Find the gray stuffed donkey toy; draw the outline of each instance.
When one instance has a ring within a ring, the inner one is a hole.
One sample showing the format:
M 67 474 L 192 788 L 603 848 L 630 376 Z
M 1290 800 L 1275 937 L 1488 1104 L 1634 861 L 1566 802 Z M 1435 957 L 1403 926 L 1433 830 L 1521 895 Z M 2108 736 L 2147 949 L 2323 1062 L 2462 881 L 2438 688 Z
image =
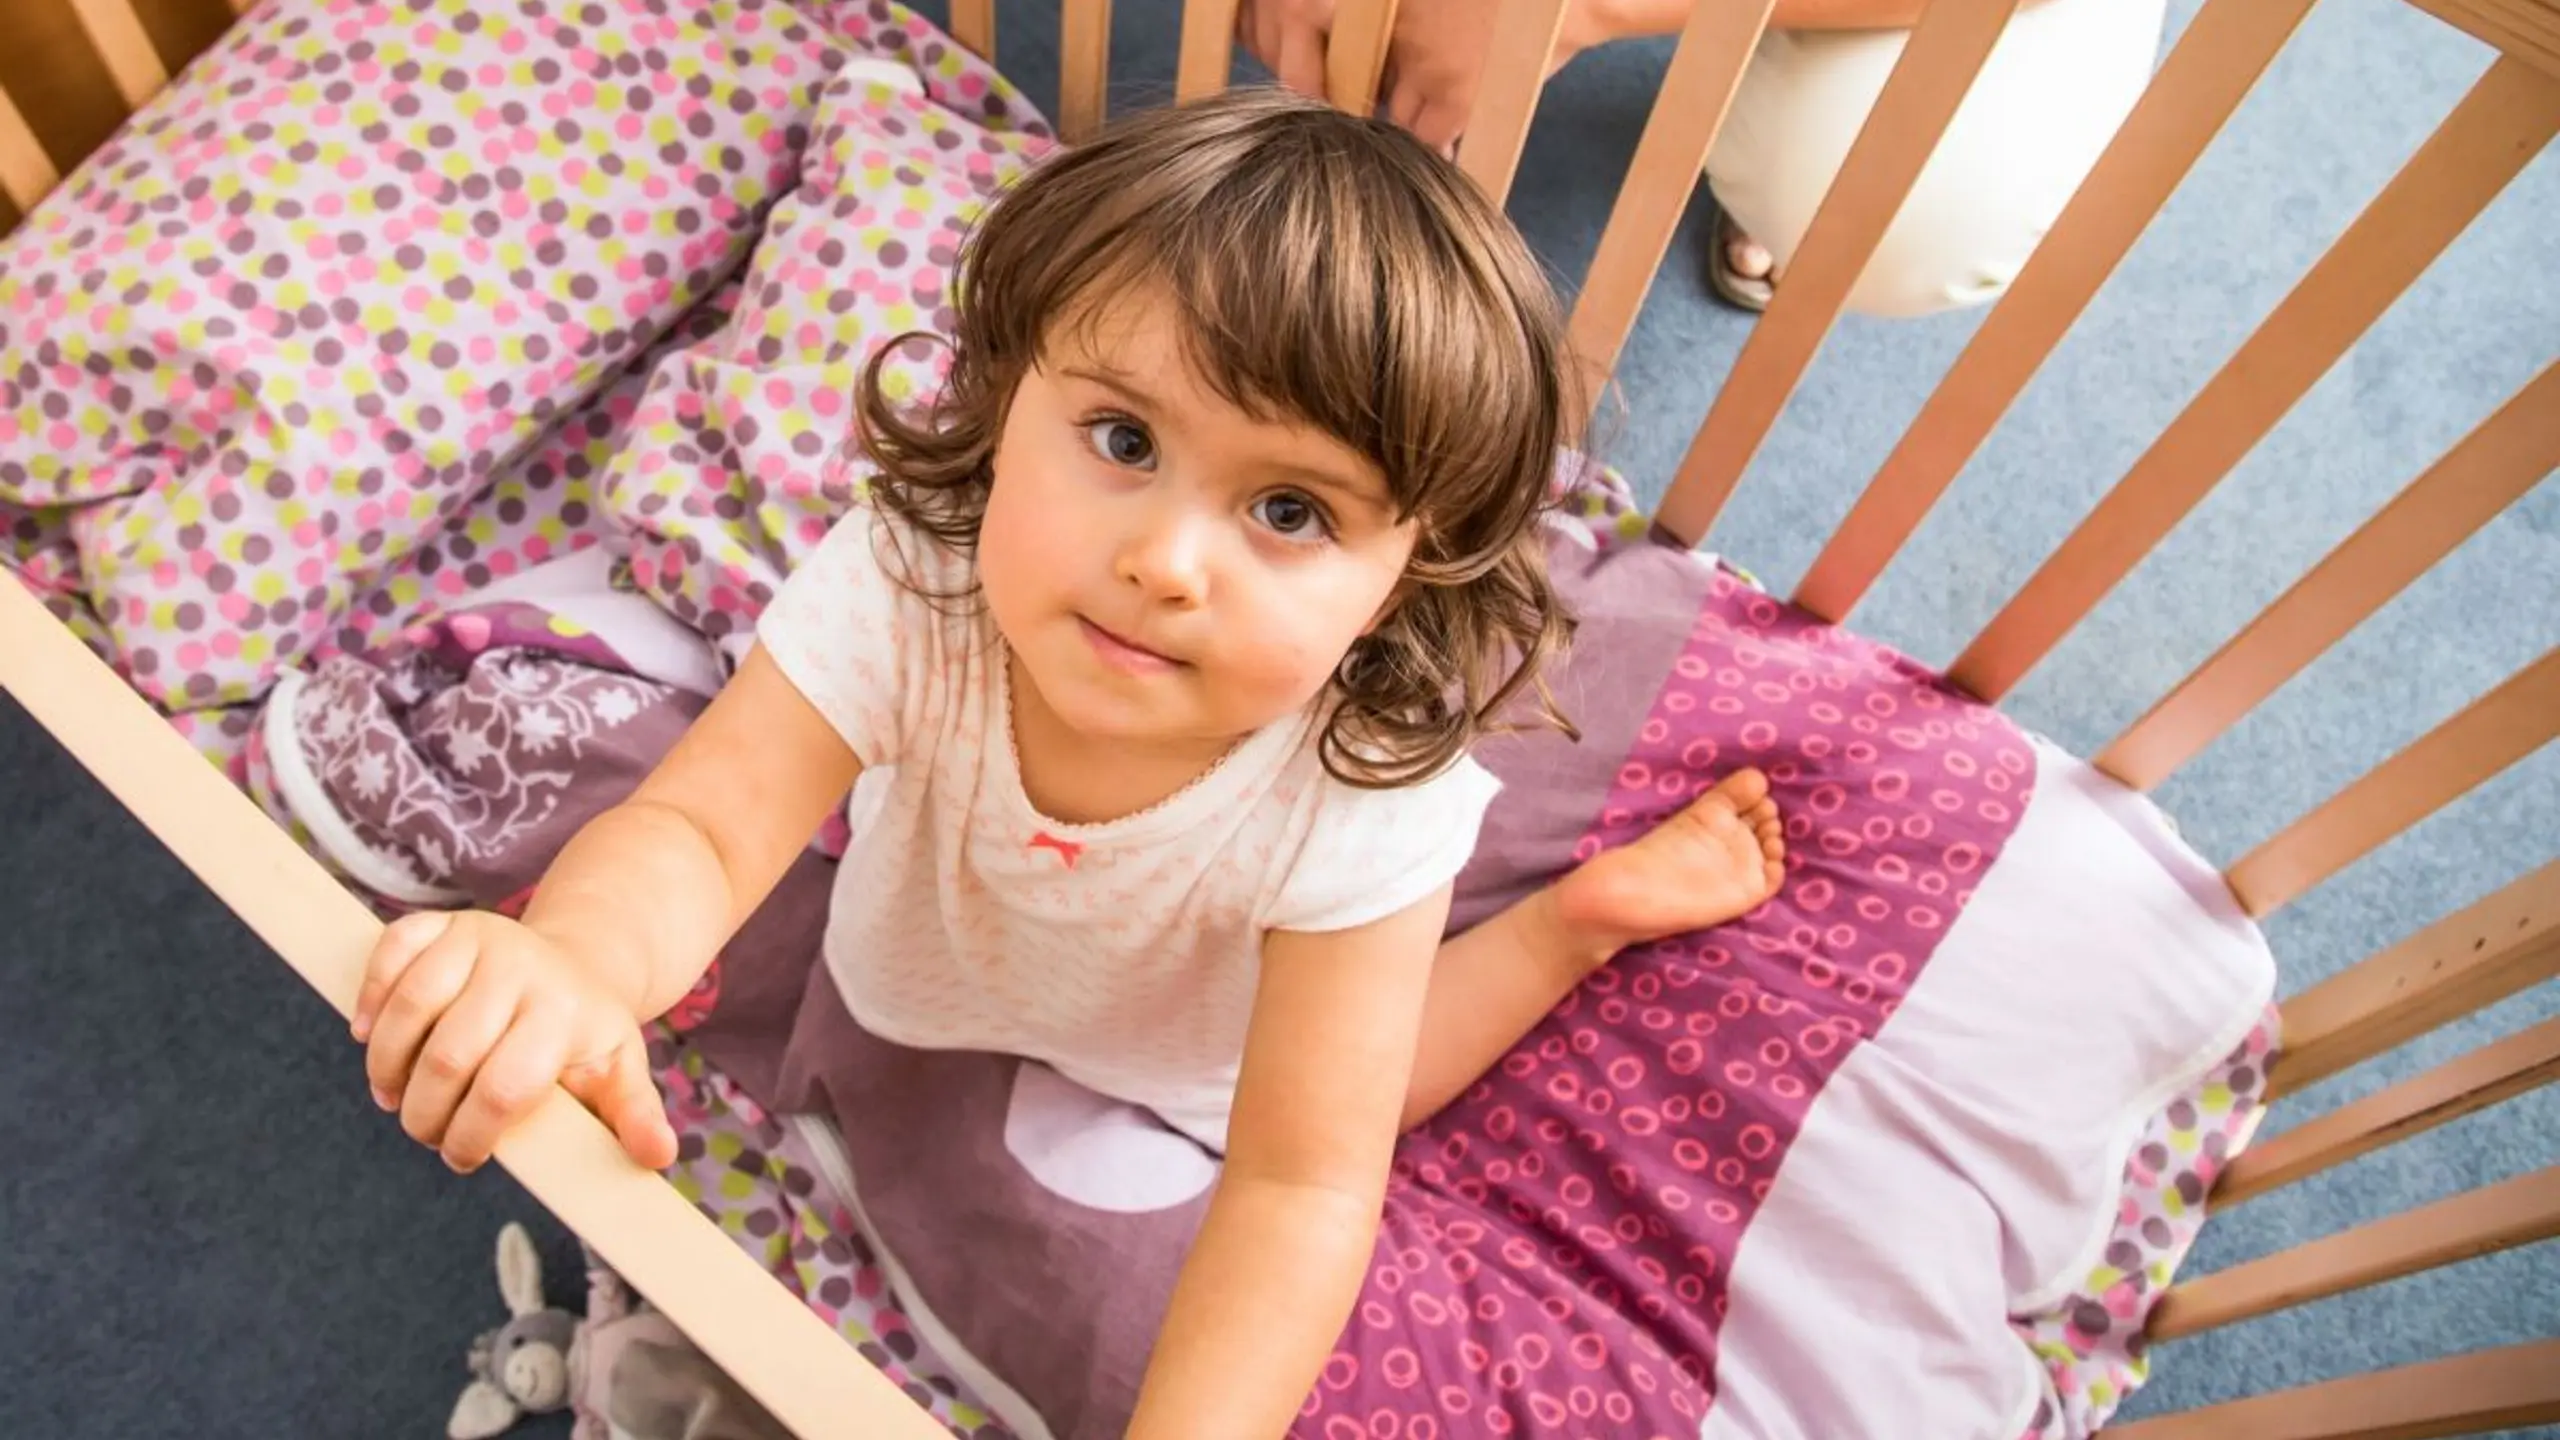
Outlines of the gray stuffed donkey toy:
M 508 1430 L 520 1417 L 558 1411 L 569 1404 L 571 1380 L 569 1354 L 579 1323 L 568 1311 L 546 1306 L 540 1260 L 528 1232 L 511 1222 L 498 1235 L 496 1265 L 500 1292 L 511 1316 L 504 1324 L 479 1336 L 472 1344 L 468 1362 L 473 1378 L 460 1396 L 446 1429 L 449 1440 L 487 1440 Z

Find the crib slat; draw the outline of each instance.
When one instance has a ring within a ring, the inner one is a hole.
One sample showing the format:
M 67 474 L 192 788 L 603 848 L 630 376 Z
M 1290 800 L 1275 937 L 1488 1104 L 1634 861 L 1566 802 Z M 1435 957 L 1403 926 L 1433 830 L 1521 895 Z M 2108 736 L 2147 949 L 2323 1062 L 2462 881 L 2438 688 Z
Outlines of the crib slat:
M 32 211 L 38 201 L 59 181 L 59 175 L 46 152 L 7 93 L 0 90 L 0 188 L 22 214 Z
M 1827 620 L 1845 619 L 1984 441 L 2300 24 L 2317 0 L 2209 0 L 2185 32 L 2109 145 L 2002 299 L 1998 301 L 1800 582 L 1795 602 Z
M 2213 1192 L 2214 1205 L 2226 1208 L 2560 1079 L 2560 1017 L 2471 1052 L 2417 1077 L 2327 1113 L 2275 1137 L 2255 1143 L 2223 1172 Z
M 2560 129 L 2560 84 L 2511 59 L 2499 58 L 2418 151 L 1951 667 L 1950 678 L 1987 701 L 2000 698 L 2041 659 L 2220 481 Z
M 1496 14 L 1485 61 L 1458 154 L 1458 163 L 1498 205 L 1507 197 L 1545 81 L 1548 66 L 1566 12 L 1567 0 L 1504 0 Z
M 2556 860 L 2283 1003 L 2281 1011 L 2284 1044 L 2267 1077 L 2269 1099 L 2301 1089 L 2560 973 L 2560 860 Z
M 932 1440 L 942 1429 L 659 1177 L 630 1163 L 605 1127 L 564 1092 L 555 1090 L 547 1103 L 501 1141 L 497 1156 L 514 1176 L 798 1435 Z M 6 689 L 191 871 L 344 1016 L 350 1011 L 381 924 L 14 581 L 0 574 L 0 689 Z
M 1239 9 L 1238 0 L 1185 0 L 1179 43 L 1176 86 L 1177 102 L 1187 102 L 1218 94 L 1228 86 Z
M 2560 0 L 2410 0 L 2418 8 L 2517 58 L 2527 61 L 2549 75 L 2560 77 Z
M 2560 1339 L 2550 1339 L 2343 1378 L 2106 1428 L 2102 1440 L 2421 1440 L 2508 1429 L 2560 1419 Z
M 1068 144 L 1090 138 L 1106 119 L 1108 62 L 1111 22 L 1111 0 L 1063 0 L 1061 15 L 1061 74 L 1059 108 L 1059 134 Z
M 2548 367 L 2360 528 L 2100 754 L 2096 766 L 2139 790 L 2158 784 L 2560 465 L 2560 363 Z
M 1677 471 L 1655 518 L 1659 528 L 1691 546 L 1704 537 L 1813 358 L 2010 18 L 2019 0 L 1936 0 L 1924 11 L 1793 257 Z
M 2147 1334 L 2158 1343 L 2402 1277 L 2560 1235 L 2560 1166 L 2553 1166 L 2439 1201 L 2169 1288 L 2160 1298 L 2148 1321 Z
M 951 33 L 955 40 L 980 58 L 992 61 L 995 56 L 996 32 L 996 13 L 994 0 L 950 0 Z
M 2560 732 L 2560 648 L 2555 648 L 2230 866 L 2224 878 L 2249 915 L 2263 917 L 2529 753 Z
M 1363 116 L 1373 113 L 1391 38 L 1397 0 L 1336 0 L 1334 26 L 1326 42 L 1327 100 L 1338 108 Z
M 110 73 L 128 108 L 138 109 L 167 83 L 168 75 L 146 31 L 128 0 L 69 0 L 74 13 Z
M 1651 283 L 1667 251 L 1681 215 L 1774 5 L 1774 0 L 1735 0 L 1693 5 L 1570 316 L 1568 341 L 1592 404 L 1598 404 Z

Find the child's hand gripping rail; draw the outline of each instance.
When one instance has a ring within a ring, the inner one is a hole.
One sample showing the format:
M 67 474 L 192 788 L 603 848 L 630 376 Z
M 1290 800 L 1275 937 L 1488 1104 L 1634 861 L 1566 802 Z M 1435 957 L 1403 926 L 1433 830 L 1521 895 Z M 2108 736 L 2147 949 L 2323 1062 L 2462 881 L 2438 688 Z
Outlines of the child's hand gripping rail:
M 939 1426 L 655 1175 L 632 1164 L 601 1123 L 556 1088 L 548 1102 L 500 1141 L 495 1156 L 534 1195 L 681 1328 L 702 1350 L 799 1436 L 921 1440 L 943 1435 Z M 349 1013 L 381 925 L 16 582 L 0 571 L 0 683 L 160 840 L 342 1015 Z

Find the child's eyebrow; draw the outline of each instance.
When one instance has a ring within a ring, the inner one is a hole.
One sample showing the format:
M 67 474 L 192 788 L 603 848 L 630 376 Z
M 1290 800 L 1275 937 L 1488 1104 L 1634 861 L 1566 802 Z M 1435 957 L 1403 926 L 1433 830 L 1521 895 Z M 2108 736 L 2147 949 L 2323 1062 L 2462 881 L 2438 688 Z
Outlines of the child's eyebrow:
M 1059 373 L 1066 377 L 1090 383 L 1111 391 L 1134 409 L 1149 411 L 1160 409 L 1157 401 L 1137 385 L 1133 378 L 1121 373 L 1088 366 L 1064 367 Z

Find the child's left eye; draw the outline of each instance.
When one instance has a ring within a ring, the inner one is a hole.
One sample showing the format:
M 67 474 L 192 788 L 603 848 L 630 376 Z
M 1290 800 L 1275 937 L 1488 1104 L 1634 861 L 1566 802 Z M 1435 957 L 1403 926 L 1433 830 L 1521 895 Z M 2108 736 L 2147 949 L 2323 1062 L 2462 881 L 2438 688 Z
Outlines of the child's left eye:
M 1259 523 L 1285 538 L 1296 540 L 1319 538 L 1330 532 L 1323 512 L 1317 504 L 1305 496 L 1290 492 L 1277 492 L 1254 501 L 1252 512 Z
M 1125 418 L 1111 417 L 1090 422 L 1085 427 L 1087 441 L 1097 454 L 1114 464 L 1135 469 L 1151 468 L 1156 457 L 1153 439 L 1144 428 Z

